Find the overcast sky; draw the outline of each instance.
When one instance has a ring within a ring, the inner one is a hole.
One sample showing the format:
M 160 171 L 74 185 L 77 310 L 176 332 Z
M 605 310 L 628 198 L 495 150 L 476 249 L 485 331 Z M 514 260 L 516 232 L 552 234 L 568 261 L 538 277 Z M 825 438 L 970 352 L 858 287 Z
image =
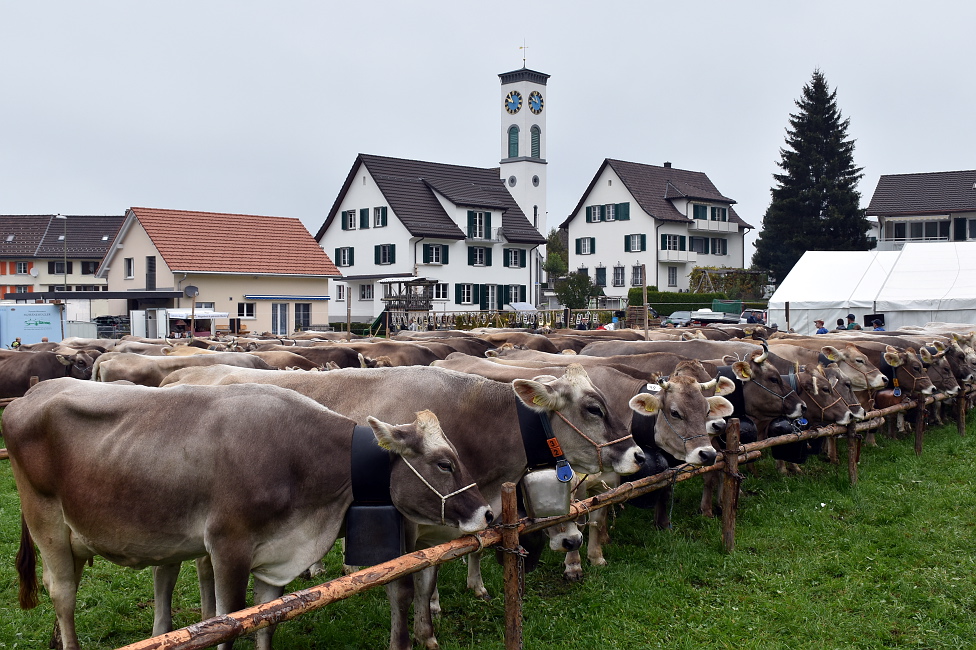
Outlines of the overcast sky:
M 573 208 L 605 157 L 705 172 L 746 221 L 760 228 L 790 113 L 815 68 L 822 69 L 856 140 L 855 163 L 865 169 L 860 189 L 865 207 L 881 174 L 955 170 L 976 168 L 976 87 L 973 45 L 976 3 L 970 1 L 710 2 L 513 2 L 498 4 L 451 1 L 293 2 L 209 1 L 129 2 L 0 0 L 0 214 L 121 214 L 132 206 L 299 217 L 313 234 L 323 222 L 358 152 L 494 168 L 500 159 L 499 74 L 526 66 L 551 75 L 546 92 L 549 225 L 558 225 Z

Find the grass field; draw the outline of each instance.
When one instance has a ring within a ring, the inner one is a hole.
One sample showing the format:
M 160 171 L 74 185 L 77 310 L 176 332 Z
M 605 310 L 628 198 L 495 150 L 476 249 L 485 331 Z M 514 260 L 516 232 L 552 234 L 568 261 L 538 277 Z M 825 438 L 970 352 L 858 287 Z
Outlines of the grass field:
M 912 440 L 880 440 L 880 447 L 863 450 L 857 486 L 849 486 L 843 450 L 840 468 L 812 458 L 799 476 L 780 477 L 767 457 L 757 463 L 759 477 L 747 474 L 740 506 L 735 554 L 721 552 L 720 523 L 697 516 L 700 480 L 679 483 L 673 505 L 673 531 L 654 530 L 650 512 L 628 507 L 617 511 L 606 552 L 609 566 L 592 568 L 584 563 L 585 581 L 573 585 L 562 580 L 561 556 L 547 552 L 539 569 L 527 577 L 525 610 L 525 648 L 637 649 L 644 648 L 976 648 L 976 452 L 976 427 L 960 438 L 952 425 L 928 431 L 922 457 L 915 457 Z M 99 559 L 86 571 L 79 594 L 78 627 L 83 648 L 114 648 L 149 636 L 152 621 L 150 572 L 126 570 Z M 279 626 L 275 639 L 277 648 L 384 648 L 389 634 L 388 605 L 380 589 Z M 19 540 L 19 504 L 7 461 L 0 462 L 0 648 L 46 648 L 54 615 L 46 593 L 35 611 L 19 610 L 14 558 Z M 459 562 L 442 570 L 441 595 L 445 614 L 436 625 L 442 648 L 503 648 L 503 604 L 500 565 L 485 561 L 486 585 L 495 597 L 489 602 L 478 601 L 464 591 L 464 567 Z M 186 625 L 199 620 L 198 599 L 192 565 L 185 566 L 176 597 L 176 624 Z M 338 575 L 338 554 L 331 553 L 330 575 Z M 311 582 L 295 581 L 294 589 L 312 586 Z M 238 647 L 253 647 L 247 638 Z

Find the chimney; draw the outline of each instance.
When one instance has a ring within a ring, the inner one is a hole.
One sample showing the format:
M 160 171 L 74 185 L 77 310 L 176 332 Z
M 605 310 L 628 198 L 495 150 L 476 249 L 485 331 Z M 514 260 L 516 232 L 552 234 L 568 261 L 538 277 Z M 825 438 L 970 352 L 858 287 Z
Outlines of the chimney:
M 672 166 L 671 162 L 666 162 L 668 161 L 664 162 L 664 168 L 671 168 Z

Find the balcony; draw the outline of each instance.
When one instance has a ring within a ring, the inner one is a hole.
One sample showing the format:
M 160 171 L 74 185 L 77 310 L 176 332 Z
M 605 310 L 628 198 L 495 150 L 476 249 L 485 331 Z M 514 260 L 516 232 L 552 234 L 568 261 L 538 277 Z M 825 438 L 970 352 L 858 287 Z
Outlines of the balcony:
M 689 226 L 689 230 L 695 232 L 706 232 L 735 233 L 738 231 L 738 224 L 730 221 L 718 221 L 698 219 L 693 219 Z
M 697 253 L 692 251 L 668 250 L 658 250 L 658 262 L 665 263 L 697 263 Z
M 489 233 L 485 233 L 485 236 L 481 237 L 466 237 L 466 242 L 473 244 L 478 243 L 484 244 L 499 243 L 503 241 L 503 229 L 499 227 L 497 228 L 492 228 Z

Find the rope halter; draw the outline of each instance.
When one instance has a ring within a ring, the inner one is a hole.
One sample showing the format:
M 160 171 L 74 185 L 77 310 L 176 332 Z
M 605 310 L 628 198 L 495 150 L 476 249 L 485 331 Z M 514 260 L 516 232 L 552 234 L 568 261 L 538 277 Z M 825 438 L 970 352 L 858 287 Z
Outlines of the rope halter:
M 564 422 L 584 439 L 596 448 L 599 472 L 603 473 L 604 467 L 602 457 L 602 451 L 604 447 L 616 444 L 633 438 L 632 433 L 615 440 L 603 443 L 598 443 L 593 440 L 571 422 L 559 411 L 554 411 Z
M 441 499 L 441 525 L 446 525 L 445 514 L 445 510 L 446 502 L 450 497 L 455 496 L 469 489 L 476 487 L 476 483 L 472 483 L 446 495 L 442 495 L 407 459 L 401 456 L 402 459 L 418 478 L 436 495 Z

